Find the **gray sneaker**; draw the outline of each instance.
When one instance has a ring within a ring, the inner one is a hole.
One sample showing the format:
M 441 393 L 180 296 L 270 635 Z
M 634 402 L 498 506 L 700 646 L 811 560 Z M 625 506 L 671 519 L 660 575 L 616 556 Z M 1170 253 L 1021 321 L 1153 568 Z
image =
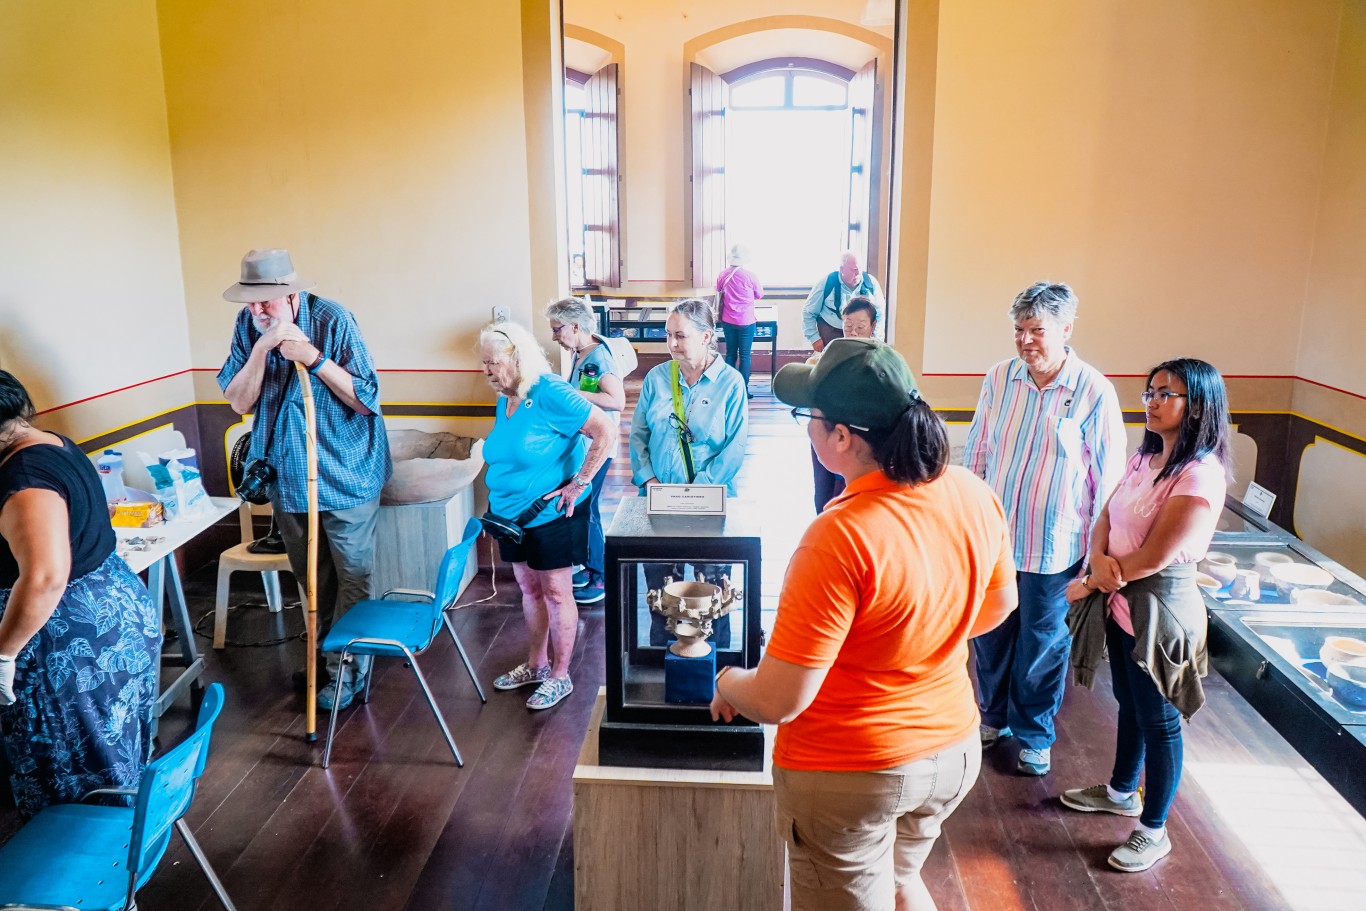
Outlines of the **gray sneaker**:
M 979 726 L 979 734 L 983 751 L 990 750 L 1003 740 L 1013 736 L 1010 727 L 997 728 L 981 722 Z
M 1072 809 L 1084 812 L 1104 812 L 1127 817 L 1138 817 L 1142 811 L 1142 801 L 1139 793 L 1132 794 L 1122 802 L 1111 799 L 1106 785 L 1102 784 L 1088 788 L 1066 790 L 1060 797 L 1062 804 Z
M 1148 869 L 1171 852 L 1171 844 L 1165 830 L 1158 841 L 1142 829 L 1134 831 L 1124 845 L 1115 849 L 1108 858 L 1108 862 L 1111 867 L 1122 872 L 1140 872 Z

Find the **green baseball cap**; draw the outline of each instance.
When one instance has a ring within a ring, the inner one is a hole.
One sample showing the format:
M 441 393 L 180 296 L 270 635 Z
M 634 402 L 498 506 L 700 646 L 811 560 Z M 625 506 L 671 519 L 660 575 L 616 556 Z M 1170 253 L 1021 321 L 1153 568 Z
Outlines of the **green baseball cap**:
M 876 339 L 860 338 L 839 338 L 830 342 L 815 365 L 790 364 L 780 369 L 773 381 L 773 392 L 778 399 L 790 405 L 819 409 L 829 421 L 875 430 L 887 430 L 894 426 L 902 413 L 920 397 L 915 378 L 907 363 L 895 349 Z

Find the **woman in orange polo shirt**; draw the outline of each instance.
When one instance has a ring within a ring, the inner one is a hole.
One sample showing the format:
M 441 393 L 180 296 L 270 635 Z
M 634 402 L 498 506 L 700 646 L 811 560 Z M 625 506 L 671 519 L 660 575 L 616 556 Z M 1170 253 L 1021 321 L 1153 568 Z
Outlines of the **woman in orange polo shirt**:
M 943 423 L 919 395 L 911 370 L 896 351 L 876 339 L 843 339 L 831 341 L 818 364 L 784 366 L 774 381 L 774 394 L 808 422 L 808 435 L 823 465 L 845 478 L 847 487 L 808 528 L 788 567 L 772 636 L 758 669 L 724 668 L 718 678 L 712 716 L 729 721 L 736 714 L 779 726 L 773 753 L 778 829 L 788 846 L 793 911 L 936 907 L 919 874 L 944 821 L 974 785 L 980 766 L 979 717 L 967 668 L 968 640 L 997 626 L 1016 606 L 1015 571 L 1003 509 L 988 486 L 965 469 L 948 465 L 949 445 Z

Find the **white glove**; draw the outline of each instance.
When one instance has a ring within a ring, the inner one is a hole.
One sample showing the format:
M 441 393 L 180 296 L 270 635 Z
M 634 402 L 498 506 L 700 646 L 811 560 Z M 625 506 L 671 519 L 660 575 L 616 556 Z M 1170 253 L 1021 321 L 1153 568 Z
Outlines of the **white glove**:
M 0 706 L 14 704 L 16 700 L 13 685 L 16 667 L 15 658 L 11 656 L 0 655 Z

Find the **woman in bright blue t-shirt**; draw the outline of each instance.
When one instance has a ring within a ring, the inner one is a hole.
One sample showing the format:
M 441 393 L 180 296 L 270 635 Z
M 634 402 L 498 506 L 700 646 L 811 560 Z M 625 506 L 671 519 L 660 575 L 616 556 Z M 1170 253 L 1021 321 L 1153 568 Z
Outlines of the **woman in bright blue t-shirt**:
M 523 596 L 523 610 L 529 633 L 528 660 L 494 680 L 495 689 L 508 690 L 534 684 L 538 687 L 526 703 L 529 709 L 544 709 L 556 705 L 574 689 L 568 672 L 579 618 L 572 590 L 572 566 L 587 559 L 587 509 L 575 509 L 588 499 L 593 476 L 615 446 L 618 431 L 610 419 L 552 372 L 544 354 L 526 328 L 506 322 L 488 326 L 480 334 L 481 363 L 487 380 L 498 393 L 494 427 L 483 445 L 490 511 L 523 527 L 521 542 L 499 538 L 501 559 L 511 564 Z

